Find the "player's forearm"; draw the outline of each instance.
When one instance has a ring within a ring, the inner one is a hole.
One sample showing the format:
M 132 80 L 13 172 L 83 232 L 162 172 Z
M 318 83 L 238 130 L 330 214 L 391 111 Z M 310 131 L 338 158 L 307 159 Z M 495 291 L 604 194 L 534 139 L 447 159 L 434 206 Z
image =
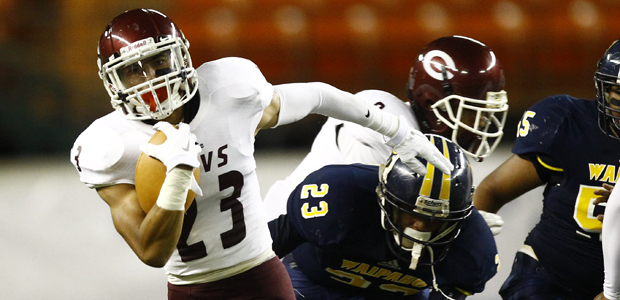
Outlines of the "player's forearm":
M 99 189 L 97 191 L 100 196 L 110 207 L 112 218 L 115 228 L 138 257 L 146 264 L 155 267 L 160 267 L 165 264 L 175 249 L 179 238 L 183 223 L 183 211 L 173 211 L 163 209 L 156 205 L 152 207 L 148 214 L 145 214 L 138 202 L 135 190 L 133 185 L 123 184 L 119 184 Z
M 499 200 L 499 196 L 495 194 L 493 188 L 491 187 L 483 181 L 476 189 L 473 197 L 474 201 L 474 205 L 478 210 L 493 213 L 497 213 L 502 206 L 503 206 L 503 202 Z
M 140 227 L 139 238 L 140 236 L 141 253 L 140 258 L 146 263 L 152 266 L 163 266 L 168 260 L 175 248 L 182 229 L 183 217 L 186 200 L 192 177 L 192 168 L 183 165 L 171 169 L 167 174 L 161 189 L 155 205 L 151 209 L 142 223 Z
M 539 177 L 533 164 L 527 159 L 517 155 L 513 155 L 490 174 L 486 176 L 480 184 L 476 188 L 474 195 L 474 206 L 480 210 L 495 213 L 504 205 L 535 188 L 540 186 L 545 183 Z
M 115 228 L 138 257 L 142 261 L 146 264 L 153 267 L 162 267 L 168 260 L 176 247 L 182 227 L 184 211 L 171 211 L 163 209 L 155 205 L 153 207 L 146 216 L 135 200 L 136 204 L 128 203 L 121 205 L 111 207 L 112 211 L 112 217 Z
M 607 206 L 605 210 L 605 217 L 603 223 L 602 238 L 602 242 L 604 262 L 605 277 L 604 284 L 604 294 L 607 299 L 614 300 L 620 299 L 620 213 L 620 189 L 615 188 L 611 193 L 607 202 Z
M 382 111 L 376 106 L 369 105 L 362 99 L 350 93 L 338 89 L 325 83 L 314 82 L 312 83 L 298 83 L 278 85 L 274 86 L 275 91 L 280 95 L 281 103 L 279 115 L 278 126 L 294 122 L 299 120 L 312 113 L 319 114 L 338 119 L 353 122 L 372 129 L 386 136 L 391 137 L 395 135 L 398 129 L 399 123 L 397 117 L 393 115 Z
M 140 226 L 138 235 L 139 237 L 139 247 L 134 250 L 140 259 L 146 264 L 153 267 L 163 267 L 167 262 L 175 249 L 181 233 L 184 215 L 184 211 L 172 211 L 161 208 L 155 205 L 151 210 Z

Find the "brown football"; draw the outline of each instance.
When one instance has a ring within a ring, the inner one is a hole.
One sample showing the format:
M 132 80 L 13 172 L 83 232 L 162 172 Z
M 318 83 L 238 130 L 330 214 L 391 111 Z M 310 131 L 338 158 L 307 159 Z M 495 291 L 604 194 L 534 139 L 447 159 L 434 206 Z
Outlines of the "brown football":
M 159 195 L 160 190 L 166 177 L 166 168 L 164 164 L 157 159 L 143 153 L 141 153 L 136 166 L 135 175 L 135 186 L 137 195 L 140 205 L 144 212 L 148 213 L 151 208 L 155 203 Z M 158 131 L 150 138 L 149 143 L 157 145 L 161 144 L 166 140 L 166 136 L 162 131 Z M 189 190 L 186 203 L 185 204 L 185 210 L 187 210 L 194 200 L 195 194 L 192 190 Z M 200 168 L 196 168 L 194 175 L 198 183 L 200 179 Z

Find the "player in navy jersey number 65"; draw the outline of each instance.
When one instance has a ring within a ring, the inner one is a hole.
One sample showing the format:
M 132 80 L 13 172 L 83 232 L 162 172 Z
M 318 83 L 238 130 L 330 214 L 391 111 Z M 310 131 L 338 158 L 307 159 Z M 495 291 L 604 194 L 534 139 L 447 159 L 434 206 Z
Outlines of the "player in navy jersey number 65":
M 478 187 L 474 196 L 474 203 L 478 209 L 495 213 L 505 204 L 519 196 L 541 185 L 545 186 L 543 194 L 527 201 L 543 201 L 543 209 L 540 220 L 527 236 L 522 247 L 516 254 L 511 273 L 499 291 L 504 300 L 528 299 L 539 300 L 553 299 L 570 300 L 592 299 L 602 291 L 604 274 L 601 235 L 602 224 L 597 218 L 605 209 L 595 199 L 606 194 L 611 185 L 617 181 L 620 168 L 620 141 L 616 138 L 619 131 L 617 109 L 613 113 L 609 106 L 620 99 L 617 89 L 611 89 L 617 82 L 620 44 L 615 43 L 600 60 L 595 78 L 598 91 L 599 101 L 576 98 L 568 95 L 557 95 L 545 98 L 532 106 L 524 113 L 518 127 L 517 138 L 512 150 L 513 155 L 484 179 Z

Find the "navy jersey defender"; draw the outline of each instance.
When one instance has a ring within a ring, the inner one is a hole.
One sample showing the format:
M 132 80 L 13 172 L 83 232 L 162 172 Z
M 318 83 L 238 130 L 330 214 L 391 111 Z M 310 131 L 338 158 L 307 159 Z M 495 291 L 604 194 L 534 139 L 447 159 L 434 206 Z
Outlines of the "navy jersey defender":
M 540 263 L 555 281 L 573 293 L 584 297 L 575 299 L 592 299 L 602 289 L 603 275 L 603 264 L 600 235 L 602 224 L 596 217 L 604 208 L 591 203 L 597 196 L 593 192 L 600 189 L 603 183 L 615 183 L 619 175 L 620 168 L 618 152 L 620 140 L 610 139 L 598 129 L 596 101 L 577 99 L 564 94 L 543 99 L 525 112 L 519 125 L 516 142 L 512 150 L 515 154 L 529 156 L 536 167 L 540 177 L 547 183 L 544 193 L 544 206 L 540 221 L 526 238 L 525 244 L 531 246 Z
M 428 299 L 428 290 L 436 279 L 436 289 L 430 293 L 430 299 L 444 299 L 444 293 L 455 299 L 461 299 L 471 294 L 483 291 L 486 282 L 496 274 L 499 262 L 493 235 L 483 219 L 471 203 L 471 169 L 461 149 L 445 138 L 427 134 L 438 145 L 457 153 L 450 155 L 455 168 L 451 176 L 444 176 L 430 166 L 428 174 L 423 177 L 408 170 L 406 175 L 395 175 L 396 169 L 404 166 L 396 155 L 392 156 L 385 167 L 358 164 L 326 166 L 310 174 L 291 194 L 288 202 L 287 213 L 272 221 L 269 225 L 274 243 L 274 249 L 280 257 L 292 251 L 284 259 L 291 274 L 291 267 L 303 273 L 310 282 L 346 296 L 350 299 L 387 299 L 393 298 L 416 299 Z M 411 232 L 397 230 L 398 211 L 406 209 L 399 205 L 413 200 L 408 210 L 438 220 L 448 220 L 439 234 L 420 240 L 410 237 Z M 414 264 L 411 249 L 404 251 L 405 239 L 412 239 L 408 244 L 420 242 L 425 249 Z M 294 286 L 302 295 L 305 291 L 292 276 Z M 308 299 L 317 295 L 303 295 Z M 321 295 L 320 299 L 333 299 Z M 464 199 L 460 204 L 455 199 Z M 407 193 L 414 196 L 407 199 Z

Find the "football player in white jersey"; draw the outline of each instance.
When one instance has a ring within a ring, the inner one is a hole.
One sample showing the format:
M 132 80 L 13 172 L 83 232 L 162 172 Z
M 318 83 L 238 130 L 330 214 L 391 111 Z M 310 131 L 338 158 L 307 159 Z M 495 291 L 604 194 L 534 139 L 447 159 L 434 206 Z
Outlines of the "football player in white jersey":
M 382 135 L 357 124 L 332 118 L 328 118 L 313 141 L 310 151 L 292 173 L 288 175 L 285 179 L 276 181 L 269 189 L 264 198 L 265 207 L 268 219 L 271 220 L 286 212 L 286 204 L 291 191 L 308 175 L 324 166 L 332 164 L 346 164 L 355 163 L 378 164 L 382 161 L 384 162 L 391 153 L 391 148 L 384 143 Z M 374 105 L 387 112 L 404 117 L 413 127 L 419 130 L 419 126 L 409 105 L 391 94 L 383 91 L 375 90 L 366 90 L 355 94 L 363 99 L 370 105 Z
M 243 58 L 225 58 L 205 63 L 194 70 L 188 49 L 189 43 L 171 19 L 159 12 L 147 9 L 137 9 L 122 13 L 111 21 L 101 36 L 98 47 L 99 74 L 110 97 L 115 111 L 96 120 L 77 138 L 71 151 L 71 160 L 86 185 L 97 190 L 98 195 L 110 206 L 114 226 L 138 257 L 147 265 L 164 268 L 168 276 L 168 299 L 294 299 L 291 282 L 282 264 L 271 249 L 271 240 L 255 170 L 254 137 L 258 130 L 295 122 L 312 112 L 360 124 L 385 135 L 386 142 L 406 164 L 421 174 L 426 174 L 426 168 L 416 157 L 424 158 L 445 173 L 449 173 L 454 167 L 419 131 L 409 125 L 406 119 L 387 113 L 355 96 L 323 83 L 296 83 L 271 86 L 254 63 Z M 136 163 L 141 151 L 158 159 L 167 167 L 167 175 L 155 205 L 145 214 L 137 200 L 134 177 Z M 167 141 L 157 146 L 147 143 L 157 129 L 166 133 Z M 197 195 L 188 210 L 184 213 L 185 200 L 190 187 Z M 196 168 L 201 169 L 198 183 L 191 172 Z
M 355 94 L 367 101 L 368 105 L 374 105 L 387 112 L 403 117 L 413 126 L 424 133 L 439 134 L 452 140 L 478 161 L 490 155 L 501 140 L 508 108 L 503 71 L 493 52 L 483 44 L 473 39 L 460 36 L 447 36 L 435 40 L 423 47 L 410 71 L 407 89 L 408 103 L 389 93 L 377 90 L 366 90 Z M 316 136 L 310 151 L 300 164 L 286 179 L 277 181 L 272 185 L 265 196 L 264 200 L 269 221 L 286 212 L 286 202 L 291 191 L 310 173 L 328 164 L 348 164 L 352 163 L 381 164 L 390 156 L 391 148 L 383 143 L 382 135 L 359 125 L 329 118 Z M 491 213 L 481 212 L 495 235 L 499 234 L 503 222 L 500 216 Z

